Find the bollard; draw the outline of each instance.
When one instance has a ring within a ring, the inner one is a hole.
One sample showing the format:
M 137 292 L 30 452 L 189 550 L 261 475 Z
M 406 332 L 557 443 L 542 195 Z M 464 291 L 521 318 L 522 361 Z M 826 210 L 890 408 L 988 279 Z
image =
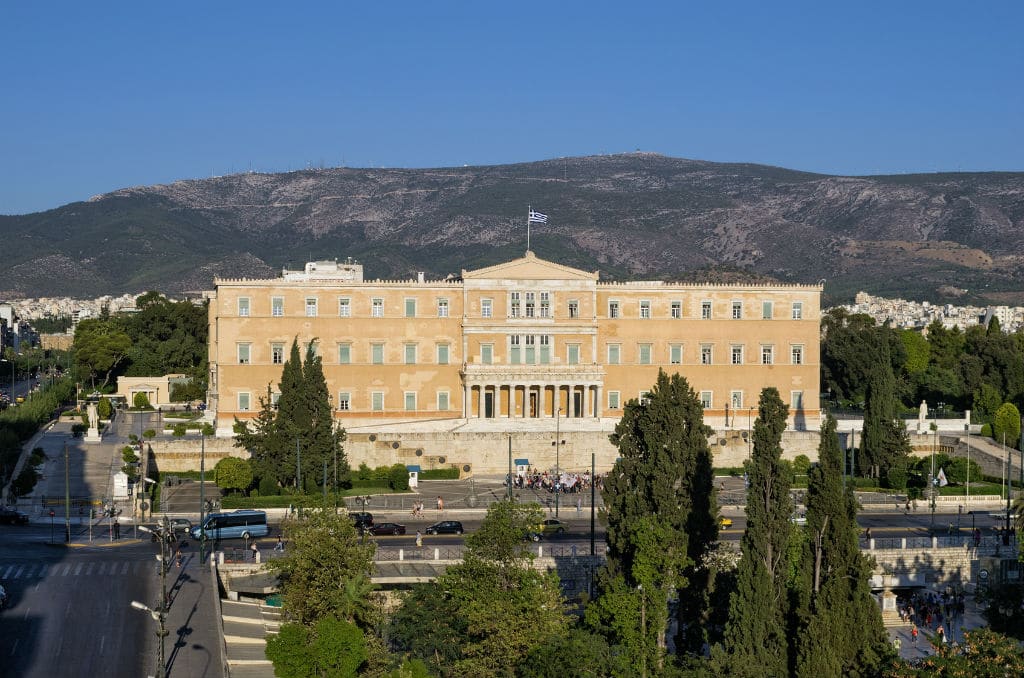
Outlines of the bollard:
M 906 542 L 906 538 L 904 537 L 902 538 L 901 539 L 901 544 L 900 548 L 904 550 L 907 548 Z
M 543 546 L 538 545 L 538 558 L 542 558 L 543 556 Z
M 875 539 L 873 538 L 868 541 L 868 548 L 873 551 L 875 548 Z
M 434 551 L 434 560 L 437 561 L 440 559 L 439 556 L 439 548 L 435 548 Z
M 225 560 L 224 553 L 223 551 L 219 551 L 218 553 L 217 551 L 217 561 L 219 565 L 224 565 Z
M 404 549 L 399 549 L 398 554 L 398 560 L 400 561 L 404 561 Z

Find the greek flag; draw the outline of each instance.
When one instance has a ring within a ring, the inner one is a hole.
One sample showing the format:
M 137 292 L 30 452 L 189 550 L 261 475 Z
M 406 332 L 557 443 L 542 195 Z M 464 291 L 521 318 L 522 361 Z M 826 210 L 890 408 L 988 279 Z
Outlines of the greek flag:
M 536 223 L 547 224 L 548 215 L 534 211 L 532 209 L 529 211 L 529 215 L 528 219 L 529 223 Z
M 949 484 L 947 479 L 942 468 L 940 467 L 937 480 L 939 486 L 942 487 L 946 486 Z

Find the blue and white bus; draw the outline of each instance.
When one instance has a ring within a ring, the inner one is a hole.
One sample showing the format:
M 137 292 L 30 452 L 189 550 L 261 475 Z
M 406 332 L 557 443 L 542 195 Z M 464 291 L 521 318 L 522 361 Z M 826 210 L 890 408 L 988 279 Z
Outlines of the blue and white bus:
M 264 511 L 248 510 L 238 510 L 233 512 L 212 514 L 206 517 L 205 523 L 192 529 L 192 538 L 199 539 L 205 531 L 205 539 L 220 539 L 241 538 L 246 539 L 266 536 L 269 532 L 267 524 L 267 515 Z

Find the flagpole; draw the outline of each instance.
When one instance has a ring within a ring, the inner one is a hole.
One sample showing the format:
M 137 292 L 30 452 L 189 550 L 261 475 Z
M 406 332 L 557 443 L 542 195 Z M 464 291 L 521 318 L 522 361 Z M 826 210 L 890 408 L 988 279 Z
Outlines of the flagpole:
M 528 206 L 527 234 L 527 252 L 531 251 L 530 250 L 530 225 L 531 227 L 530 213 L 532 210 L 532 206 Z

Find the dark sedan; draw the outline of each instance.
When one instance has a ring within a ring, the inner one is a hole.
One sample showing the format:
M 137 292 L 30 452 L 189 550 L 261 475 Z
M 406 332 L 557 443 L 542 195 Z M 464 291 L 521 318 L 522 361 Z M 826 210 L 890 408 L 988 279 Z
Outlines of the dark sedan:
M 381 522 L 365 528 L 365 531 L 369 534 L 377 536 L 382 535 L 402 535 L 406 534 L 406 527 L 403 525 L 391 522 Z
M 450 534 L 461 535 L 464 531 L 463 524 L 459 521 L 441 521 L 425 528 L 425 533 L 429 535 Z
M 0 524 L 29 524 L 29 517 L 27 514 L 15 509 L 3 507 L 4 508 L 0 508 Z

